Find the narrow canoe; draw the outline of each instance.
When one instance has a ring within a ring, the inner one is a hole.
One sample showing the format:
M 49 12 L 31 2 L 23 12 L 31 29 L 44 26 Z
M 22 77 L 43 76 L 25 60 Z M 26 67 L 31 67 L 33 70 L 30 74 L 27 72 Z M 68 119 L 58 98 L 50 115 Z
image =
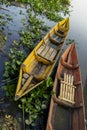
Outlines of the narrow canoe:
M 29 92 L 44 81 L 49 75 L 50 77 L 50 75 L 59 56 L 59 52 L 60 52 L 66 39 L 69 29 L 69 18 L 65 18 L 65 19 L 61 21 L 51 29 L 49 33 L 40 41 L 34 49 L 25 60 L 22 64 L 20 68 L 20 71 L 19 78 L 16 90 L 15 96 L 15 100 L 17 100 L 28 93 Z
M 47 126 L 46 130 L 85 130 L 85 120 L 84 103 L 83 96 L 82 85 L 82 81 L 81 77 L 80 68 L 78 64 L 78 58 L 75 45 L 74 43 L 73 43 L 69 45 L 69 46 L 66 50 L 62 55 L 58 66 L 55 78 L 53 89 L 53 93 L 54 93 L 51 98 L 51 100 L 49 112 L 47 124 Z

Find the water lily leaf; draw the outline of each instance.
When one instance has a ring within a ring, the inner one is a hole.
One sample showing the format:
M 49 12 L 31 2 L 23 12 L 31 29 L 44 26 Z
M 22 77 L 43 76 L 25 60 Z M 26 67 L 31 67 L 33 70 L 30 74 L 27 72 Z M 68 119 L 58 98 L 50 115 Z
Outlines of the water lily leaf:
M 26 103 L 26 98 L 22 98 L 21 101 L 22 103 Z
M 18 106 L 21 110 L 22 108 L 21 104 L 20 103 Z
M 27 125 L 30 125 L 29 119 L 26 119 L 25 122 Z
M 46 109 L 48 107 L 44 104 L 43 103 L 41 107 L 43 108 L 41 109 Z
M 16 61 L 16 62 L 19 66 L 21 63 L 21 61 Z

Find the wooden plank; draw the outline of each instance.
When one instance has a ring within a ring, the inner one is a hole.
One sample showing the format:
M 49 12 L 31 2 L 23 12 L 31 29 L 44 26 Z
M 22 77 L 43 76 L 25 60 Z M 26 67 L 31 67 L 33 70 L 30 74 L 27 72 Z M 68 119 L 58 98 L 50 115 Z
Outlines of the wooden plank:
M 45 46 L 45 47 L 41 54 L 39 54 L 43 57 L 45 57 L 46 54 L 49 50 L 49 46 Z
M 64 82 L 66 82 L 66 73 L 64 73 Z
M 67 83 L 69 82 L 61 81 L 62 83 L 73 87 L 74 88 L 76 88 L 74 85 L 70 84 Z
M 45 45 L 44 45 L 40 46 L 41 47 L 37 50 L 37 54 L 40 55 L 45 48 Z
M 45 56 L 46 59 L 49 60 L 50 60 L 50 57 L 53 51 L 53 47 L 52 49 L 51 47 Z
M 57 44 L 61 43 L 60 42 L 54 38 L 50 37 L 51 42 Z
M 22 86 L 23 86 L 26 80 L 25 78 L 22 78 Z
M 61 86 L 60 87 L 62 86 L 62 89 L 60 88 L 61 92 L 62 91 L 59 96 L 59 98 L 70 103 L 74 104 L 75 102 L 74 103 L 75 89 L 76 88 L 73 84 L 73 76 L 68 74 L 64 73 L 64 81 L 61 81 Z M 61 95 L 61 93 L 62 93 L 62 94 Z
M 51 55 L 50 58 L 51 61 L 53 61 L 57 53 L 57 52 L 58 51 L 54 50 Z
M 78 109 L 76 109 L 73 111 L 72 118 L 72 130 L 80 130 L 79 127 L 80 123 L 79 125 L 79 122 Z M 83 130 L 83 129 L 82 128 L 82 130 Z
M 31 74 L 33 75 L 37 75 L 39 72 L 42 66 L 42 63 L 38 62 L 38 63 L 33 70 Z
M 72 87 L 70 87 L 70 99 L 72 102 Z
M 24 85 L 19 92 L 19 96 L 20 95 L 26 90 L 30 83 L 33 78 L 32 74 L 26 81 Z
M 65 96 L 65 84 L 63 84 L 63 99 Z
M 60 97 L 63 97 L 63 84 L 61 82 L 60 91 Z
M 69 86 L 65 85 L 65 98 L 67 98 L 67 95 L 68 87 Z
M 48 60 L 53 61 L 53 60 L 57 53 L 57 51 L 51 47 L 46 45 L 42 45 L 37 51 L 37 54 L 44 58 Z
M 43 65 L 40 70 L 38 75 L 42 75 L 44 72 L 47 66 L 48 65 Z
M 72 88 L 72 101 L 74 101 L 75 89 L 76 88 Z
M 63 99 L 63 100 L 73 104 L 76 103 L 68 99 L 64 98 Z
M 32 73 L 32 72 L 36 66 L 37 66 L 38 62 L 39 61 L 35 60 L 34 61 L 32 64 L 29 68 L 30 68 L 28 72 L 28 73 Z

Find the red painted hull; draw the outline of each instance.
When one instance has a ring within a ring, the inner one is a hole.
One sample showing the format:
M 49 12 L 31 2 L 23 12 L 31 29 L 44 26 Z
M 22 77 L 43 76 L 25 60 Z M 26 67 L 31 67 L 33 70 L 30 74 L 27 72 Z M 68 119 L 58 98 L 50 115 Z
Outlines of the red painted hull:
M 78 64 L 78 58 L 75 45 L 73 42 L 66 50 L 63 54 L 60 60 L 57 70 L 54 83 L 53 90 L 54 94 L 52 95 L 51 100 L 49 112 L 47 124 L 47 126 L 46 130 L 85 130 L 85 121 L 84 104 L 83 96 L 82 85 L 82 81 L 81 77 L 80 68 Z M 73 75 L 74 78 L 73 83 L 75 86 L 76 87 L 75 92 L 74 99 L 75 103 L 73 104 L 67 103 L 69 102 L 64 102 L 58 98 L 58 97 L 60 93 L 60 80 L 64 78 L 64 73 L 65 73 Z M 65 109 L 63 110 L 67 112 L 68 117 L 61 117 L 60 113 L 61 109 Z M 60 109 L 59 114 L 58 111 L 59 107 Z M 65 121 L 65 124 L 62 123 Z M 67 118 L 68 120 L 66 123 Z M 60 117 L 57 116 L 59 115 Z M 59 121 L 62 120 L 61 122 Z M 62 124 L 61 126 L 59 125 Z M 66 125 L 64 126 L 62 125 Z M 67 128 L 66 126 L 67 125 Z

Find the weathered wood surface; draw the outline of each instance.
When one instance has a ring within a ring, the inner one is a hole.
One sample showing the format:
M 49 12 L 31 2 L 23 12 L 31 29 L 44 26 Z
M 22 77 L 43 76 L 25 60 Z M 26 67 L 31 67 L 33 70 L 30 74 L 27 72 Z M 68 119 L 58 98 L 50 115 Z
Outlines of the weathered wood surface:
M 54 49 L 49 46 L 45 45 L 43 45 L 37 50 L 37 54 L 42 57 L 46 59 L 46 60 L 53 61 L 54 60 L 57 53 L 57 50 Z
M 73 104 L 75 103 L 74 99 L 75 95 L 75 88 L 76 88 L 73 84 L 73 76 L 68 74 L 64 73 L 64 81 L 61 81 L 60 92 L 60 94 L 58 98 L 62 99 L 63 100 Z

